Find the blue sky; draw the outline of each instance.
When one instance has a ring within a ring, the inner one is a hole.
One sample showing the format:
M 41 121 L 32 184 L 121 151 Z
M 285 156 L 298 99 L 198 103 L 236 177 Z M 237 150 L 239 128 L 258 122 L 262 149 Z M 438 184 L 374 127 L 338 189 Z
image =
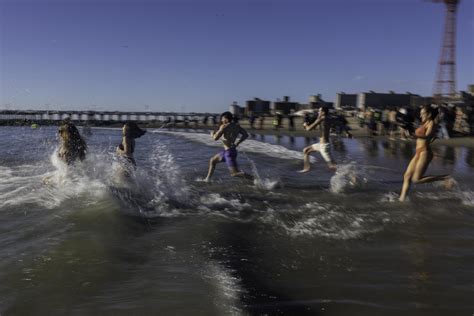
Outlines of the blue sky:
M 383 92 L 390 90 L 431 95 L 444 21 L 444 5 L 421 0 L 218 0 L 133 1 L 100 0 L 92 1 L 0 0 L 0 108 L 21 109 L 86 109 L 109 110 L 202 111 L 220 112 L 234 101 L 244 104 L 245 100 L 256 97 L 272 100 L 287 95 L 300 102 L 308 101 L 309 95 L 321 93 L 325 100 L 333 101 L 337 92 L 353 93 L 371 90 Z M 457 63 L 457 88 L 465 90 L 467 85 L 474 82 L 474 0 L 463 0 L 458 11 Z

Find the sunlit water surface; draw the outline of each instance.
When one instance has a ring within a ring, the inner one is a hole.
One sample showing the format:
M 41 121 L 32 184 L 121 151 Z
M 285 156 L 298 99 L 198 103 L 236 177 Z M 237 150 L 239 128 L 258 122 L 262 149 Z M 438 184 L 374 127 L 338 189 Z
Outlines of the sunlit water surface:
M 469 148 L 435 147 L 436 156 L 428 170 L 430 174 L 452 174 L 458 183 L 453 190 L 447 191 L 440 185 L 414 186 L 406 203 L 397 202 L 403 172 L 414 151 L 414 143 L 367 139 L 333 139 L 333 151 L 339 167 L 336 174 L 329 171 L 319 155 L 314 155 L 312 172 L 303 175 L 295 172 L 303 167 L 301 149 L 315 139 L 255 135 L 241 146 L 238 158 L 241 168 L 257 177 L 255 182 L 230 178 L 224 164 L 218 166 L 212 183 L 203 183 L 209 158 L 220 150 L 220 144 L 211 140 L 209 135 L 189 131 L 151 130 L 137 141 L 135 153 L 138 167 L 135 177 L 124 182 L 117 176 L 120 165 L 113 154 L 121 137 L 118 129 L 93 129 L 93 134 L 86 138 L 89 148 L 87 160 L 69 169 L 56 159 L 57 141 L 55 128 L 0 127 L 0 315 L 129 315 L 252 315 L 256 314 L 321 315 L 425 315 L 473 314 L 474 310 L 474 202 L 473 198 L 474 150 Z

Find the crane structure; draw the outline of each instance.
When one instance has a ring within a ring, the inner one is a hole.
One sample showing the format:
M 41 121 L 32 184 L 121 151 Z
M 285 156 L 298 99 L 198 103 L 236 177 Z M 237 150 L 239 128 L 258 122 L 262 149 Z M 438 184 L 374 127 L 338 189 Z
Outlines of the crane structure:
M 444 3 L 446 7 L 445 23 L 440 56 L 438 64 L 434 86 L 433 93 L 434 100 L 438 102 L 449 100 L 454 98 L 456 94 L 456 14 L 460 0 L 430 0 L 433 2 Z

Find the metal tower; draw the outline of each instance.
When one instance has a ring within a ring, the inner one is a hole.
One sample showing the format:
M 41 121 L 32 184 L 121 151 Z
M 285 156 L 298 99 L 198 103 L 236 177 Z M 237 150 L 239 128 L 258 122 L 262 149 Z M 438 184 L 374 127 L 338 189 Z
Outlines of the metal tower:
M 440 102 L 444 99 L 449 99 L 454 97 L 456 93 L 456 54 L 456 14 L 458 5 L 461 0 L 432 0 L 432 2 L 443 2 L 446 6 L 446 10 L 444 34 L 441 49 L 440 57 L 434 86 L 433 95 L 436 101 Z

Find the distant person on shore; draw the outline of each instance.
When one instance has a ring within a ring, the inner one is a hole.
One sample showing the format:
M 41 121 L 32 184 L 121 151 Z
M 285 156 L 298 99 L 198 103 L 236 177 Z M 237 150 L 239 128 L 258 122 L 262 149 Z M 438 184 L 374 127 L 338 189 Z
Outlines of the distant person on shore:
M 225 162 L 232 177 L 240 177 L 248 179 L 254 179 L 251 175 L 247 174 L 239 169 L 237 162 L 237 147 L 248 138 L 248 133 L 238 124 L 234 120 L 233 115 L 229 112 L 224 112 L 221 116 L 221 122 L 218 130 L 211 133 L 211 137 L 216 141 L 222 138 L 224 150 L 212 157 L 209 162 L 209 168 L 208 173 L 204 181 L 209 182 L 213 174 L 218 163 Z M 238 141 L 236 141 L 240 134 L 241 135 Z
M 461 108 L 462 107 L 457 106 L 455 112 L 456 114 L 453 129 L 454 132 L 460 136 L 466 136 L 470 134 L 470 126 L 468 123 L 468 116 L 466 113 L 465 109 Z
M 289 124 L 288 125 L 288 130 L 290 131 L 294 131 L 295 129 L 294 119 L 295 120 L 294 110 L 293 109 L 290 112 L 289 116 L 288 114 L 288 120 Z
M 84 140 L 81 136 L 77 128 L 71 121 L 67 120 L 62 124 L 60 126 L 58 132 L 60 140 L 60 147 L 58 153 L 58 157 L 68 165 L 72 165 L 74 163 L 78 160 L 83 161 L 86 156 L 87 146 Z
M 348 122 L 344 114 L 342 111 L 335 114 L 335 123 L 337 124 L 333 124 L 331 125 L 335 125 L 336 134 L 340 136 L 344 133 L 346 137 L 351 138 L 353 137 L 351 133 L 350 132 L 350 127 L 348 126 Z
M 409 164 L 404 174 L 403 184 L 399 200 L 404 202 L 409 189 L 412 183 L 418 184 L 427 183 L 438 181 L 445 181 L 446 188 L 451 188 L 455 183 L 449 175 L 425 176 L 424 175 L 433 157 L 433 153 L 430 144 L 435 139 L 436 127 L 435 120 L 438 112 L 431 106 L 425 106 L 420 110 L 421 123 L 414 133 L 416 138 L 416 152 Z
M 380 135 L 384 135 L 382 136 L 388 135 L 389 131 L 389 118 L 388 120 L 389 113 L 389 109 L 386 108 L 382 110 L 381 115 L 381 122 L 380 131 Z
M 403 108 L 400 108 L 397 114 L 397 122 L 399 126 L 400 132 L 400 136 L 401 140 L 407 140 L 414 132 L 413 121 L 414 123 L 414 118 L 412 114 L 408 112 L 406 108 L 402 107 Z
M 259 122 L 258 121 L 259 125 L 258 128 L 259 130 L 263 130 L 264 123 L 265 119 L 264 115 L 261 115 L 258 120 Z
M 319 114 L 316 120 L 309 125 L 306 121 L 303 125 L 306 131 L 310 131 L 319 126 L 320 130 L 320 138 L 319 143 L 314 144 L 310 146 L 304 148 L 303 152 L 304 154 L 304 169 L 298 172 L 305 173 L 310 171 L 311 165 L 310 167 L 309 155 L 313 152 L 318 151 L 326 162 L 330 170 L 335 171 L 336 169 L 336 165 L 332 157 L 331 152 L 329 136 L 330 132 L 331 124 L 329 116 L 329 112 L 327 107 L 321 107 L 319 110 Z
M 249 116 L 248 120 L 249 118 L 250 129 L 254 129 L 254 126 L 256 118 L 254 114 L 251 112 L 250 111 Z
M 374 110 L 370 108 L 368 109 L 367 109 L 365 113 L 365 117 L 366 131 L 369 136 L 375 136 L 376 134 L 377 127 L 375 119 Z
M 122 140 L 116 151 L 118 156 L 122 158 L 126 170 L 129 171 L 136 168 L 136 162 L 134 158 L 135 140 L 136 139 L 144 135 L 146 131 L 141 129 L 135 122 L 128 122 L 123 125 L 122 131 Z
M 279 130 L 282 126 L 282 115 L 278 112 L 276 112 L 274 116 L 273 121 L 274 130 Z
M 397 130 L 398 125 L 397 124 L 397 113 L 396 108 L 392 107 L 389 111 L 388 114 L 388 121 L 389 135 L 389 139 L 391 140 L 395 140 L 395 134 Z
M 438 124 L 438 133 L 437 137 L 441 139 L 448 139 L 451 137 L 450 136 L 447 129 L 447 125 L 445 112 L 446 112 L 445 108 L 442 106 L 440 107 L 439 108 L 439 113 L 437 118 Z

